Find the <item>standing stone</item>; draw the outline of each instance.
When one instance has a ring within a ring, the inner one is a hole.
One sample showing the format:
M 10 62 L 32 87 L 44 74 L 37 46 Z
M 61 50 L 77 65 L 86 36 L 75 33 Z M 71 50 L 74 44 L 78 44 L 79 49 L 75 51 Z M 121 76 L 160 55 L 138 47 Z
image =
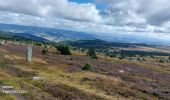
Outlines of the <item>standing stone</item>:
M 32 46 L 27 45 L 29 46 L 27 46 L 26 55 L 26 61 L 30 63 L 31 61 L 32 63 Z

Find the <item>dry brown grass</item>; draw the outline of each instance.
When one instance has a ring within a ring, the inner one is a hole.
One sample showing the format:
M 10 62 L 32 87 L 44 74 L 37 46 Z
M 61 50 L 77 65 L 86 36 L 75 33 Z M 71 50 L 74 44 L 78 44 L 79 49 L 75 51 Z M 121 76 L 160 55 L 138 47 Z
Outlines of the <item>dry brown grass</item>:
M 42 47 L 34 47 L 33 57 L 33 63 L 25 63 L 23 47 L 11 46 L 6 46 L 3 51 L 0 55 L 0 65 L 6 65 L 10 63 L 16 66 L 14 67 L 7 67 L 1 70 L 4 70 L 0 74 L 1 80 L 5 80 L 5 83 L 9 83 L 13 82 L 16 86 L 16 87 L 23 88 L 30 92 L 24 96 L 37 99 L 40 98 L 42 99 L 47 98 L 53 98 L 57 99 L 58 98 L 64 100 L 80 100 L 78 99 L 89 100 L 97 99 L 115 100 L 120 99 L 118 100 L 137 99 L 156 99 L 153 95 L 149 93 L 145 93 L 141 90 L 135 85 L 139 82 L 144 82 L 144 87 L 148 82 L 148 84 L 153 83 L 162 78 L 155 79 L 156 77 L 152 78 L 150 73 L 153 71 L 161 75 L 165 75 L 161 73 L 170 73 L 165 69 L 161 69 L 161 66 L 156 67 L 153 65 L 136 62 L 130 62 L 127 60 L 123 60 L 115 59 L 108 57 L 106 59 L 101 57 L 97 60 L 93 60 L 85 56 L 85 53 L 72 51 L 73 55 L 71 56 L 66 56 L 60 55 L 56 53 L 55 48 L 50 49 L 49 53 L 46 55 L 41 55 L 41 51 Z M 94 72 L 81 71 L 81 67 L 86 63 L 89 63 L 93 65 L 95 69 Z M 33 76 L 43 77 L 43 81 L 41 80 L 31 80 Z M 124 70 L 126 73 L 120 73 L 119 70 Z M 73 72 L 67 70 L 72 67 Z M 4 79 L 7 78 L 11 81 L 7 82 L 8 81 Z M 12 51 L 11 48 L 16 48 Z M 34 74 L 35 71 L 38 74 Z M 5 52 L 5 50 L 8 51 L 10 52 Z M 16 51 L 17 53 L 13 52 Z

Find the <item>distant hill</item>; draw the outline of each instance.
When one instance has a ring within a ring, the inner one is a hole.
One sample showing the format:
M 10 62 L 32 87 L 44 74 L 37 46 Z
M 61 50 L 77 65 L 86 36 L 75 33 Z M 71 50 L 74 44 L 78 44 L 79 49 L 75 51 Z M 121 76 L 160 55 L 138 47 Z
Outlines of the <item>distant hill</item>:
M 15 25 L 11 24 L 0 24 L 0 30 L 2 31 L 16 33 L 20 33 L 21 35 L 25 35 L 29 36 L 27 34 L 34 36 L 43 38 L 47 40 L 54 41 L 52 42 L 57 42 L 65 40 L 72 40 L 87 39 L 93 39 L 96 37 L 93 35 L 88 33 L 80 32 L 73 31 L 69 30 L 58 29 L 44 28 L 42 27 L 28 26 Z
M 140 36 L 136 36 L 132 34 L 122 34 L 112 33 L 108 34 L 100 33 L 94 33 L 82 32 L 69 30 L 61 29 L 46 28 L 42 27 L 30 26 L 17 25 L 11 24 L 4 24 L 0 23 L 0 31 L 10 32 L 15 33 L 22 33 L 24 35 L 31 34 L 33 37 L 33 35 L 37 37 L 43 38 L 50 41 L 57 42 L 68 40 L 87 40 L 98 39 L 110 42 L 127 43 L 140 43 L 151 44 L 170 45 L 170 43 L 169 41 L 161 40 L 145 36 L 144 37 Z
M 83 48 L 84 50 L 89 48 L 92 47 L 96 48 L 97 51 L 100 52 L 106 53 L 107 55 L 118 54 L 129 56 L 134 56 L 139 55 L 144 56 L 148 55 L 153 56 L 170 56 L 170 52 L 166 51 L 166 49 L 162 49 L 162 47 L 170 48 L 170 47 L 166 46 L 156 45 L 150 45 L 142 43 L 123 43 L 113 42 L 109 42 L 97 39 L 93 40 L 86 40 L 70 41 L 66 41 L 65 44 L 71 45 L 71 46 L 79 48 Z M 148 50 L 145 49 L 147 48 Z
M 137 46 L 143 46 L 147 47 L 148 46 L 149 47 L 154 46 L 156 45 L 150 45 L 142 43 L 125 43 L 113 42 L 109 42 L 98 39 L 93 39 L 95 40 L 83 40 L 73 41 L 69 41 L 67 42 L 69 45 L 83 47 L 93 47 L 100 48 L 115 47 L 124 47 L 125 48 L 130 47 L 134 47 L 135 48 Z
M 13 40 L 20 40 L 18 41 L 27 40 L 33 41 L 44 42 L 50 42 L 50 41 L 40 37 L 35 36 L 35 35 L 23 33 L 22 34 L 18 33 L 6 32 L 0 31 L 0 39 Z

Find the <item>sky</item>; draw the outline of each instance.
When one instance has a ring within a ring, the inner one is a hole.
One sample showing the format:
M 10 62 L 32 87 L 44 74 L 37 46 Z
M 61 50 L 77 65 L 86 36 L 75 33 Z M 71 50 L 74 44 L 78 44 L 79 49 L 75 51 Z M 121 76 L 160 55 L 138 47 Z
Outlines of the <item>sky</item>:
M 170 41 L 170 5 L 169 0 L 0 0 L 0 23 L 37 26 L 43 27 L 56 28 L 87 32 L 96 34 L 113 35 L 118 34 L 125 35 L 129 34 L 131 36 L 136 36 L 149 37 L 166 41 Z

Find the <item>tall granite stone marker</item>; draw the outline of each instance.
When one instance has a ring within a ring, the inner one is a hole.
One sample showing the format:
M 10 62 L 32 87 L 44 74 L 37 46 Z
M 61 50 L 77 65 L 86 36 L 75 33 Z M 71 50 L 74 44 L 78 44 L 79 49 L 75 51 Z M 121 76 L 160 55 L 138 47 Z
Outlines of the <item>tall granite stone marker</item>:
M 26 61 L 30 63 L 31 61 L 32 63 L 32 46 L 28 45 L 27 44 L 26 57 Z

